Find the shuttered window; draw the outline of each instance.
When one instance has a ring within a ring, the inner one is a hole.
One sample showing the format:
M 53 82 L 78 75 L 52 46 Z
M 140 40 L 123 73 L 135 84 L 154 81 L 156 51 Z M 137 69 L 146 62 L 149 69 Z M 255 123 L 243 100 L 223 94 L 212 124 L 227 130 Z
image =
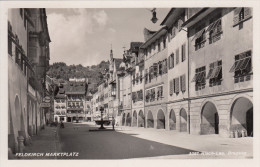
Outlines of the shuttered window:
M 186 91 L 186 78 L 185 74 L 180 77 L 181 86 L 181 90 L 182 92 Z
M 171 97 L 173 94 L 174 89 L 173 80 L 170 80 L 169 84 L 170 86 L 170 88 L 169 93 Z
M 186 57 L 186 46 L 185 42 L 182 46 L 182 62 L 185 61 Z
M 179 88 L 179 78 L 176 78 L 175 81 L 175 93 L 179 93 L 180 89 Z
M 236 25 L 241 22 L 244 21 L 252 16 L 252 12 L 251 8 L 236 8 L 234 11 L 234 15 L 233 22 L 234 20 L 234 25 Z
M 179 47 L 176 51 L 176 66 L 179 62 Z

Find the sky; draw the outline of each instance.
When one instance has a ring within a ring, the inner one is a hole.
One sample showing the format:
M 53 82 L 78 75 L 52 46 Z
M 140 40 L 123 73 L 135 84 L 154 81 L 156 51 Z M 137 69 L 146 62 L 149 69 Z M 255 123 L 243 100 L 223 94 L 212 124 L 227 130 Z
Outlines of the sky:
M 102 60 L 106 61 L 109 60 L 111 45 L 114 53 L 114 58 L 122 58 L 124 47 L 129 50 L 130 42 L 144 42 L 143 29 L 147 28 L 151 30 L 156 30 L 160 29 L 160 25 L 163 20 L 170 10 L 170 8 L 156 8 L 158 22 L 155 24 L 151 22 L 152 14 L 148 8 L 86 8 L 47 8 L 47 19 L 49 32 L 51 40 L 50 47 L 50 63 L 59 62 L 65 62 L 67 65 L 78 64 L 85 66 L 89 66 L 99 64 Z

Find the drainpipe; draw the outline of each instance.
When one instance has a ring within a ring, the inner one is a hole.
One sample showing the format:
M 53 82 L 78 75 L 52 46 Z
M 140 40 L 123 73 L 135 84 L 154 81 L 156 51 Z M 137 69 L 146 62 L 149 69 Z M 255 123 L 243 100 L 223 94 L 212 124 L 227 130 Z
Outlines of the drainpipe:
M 187 58 L 188 63 L 187 61 L 188 65 L 188 71 L 187 75 L 188 83 L 188 88 L 187 86 L 188 90 L 188 121 L 189 125 L 188 130 L 189 134 L 191 133 L 190 130 L 191 129 L 190 126 L 191 128 L 190 121 L 191 123 L 190 118 L 190 103 L 191 105 L 190 96 L 190 81 L 189 83 L 190 77 L 190 67 L 189 69 L 190 65 L 190 61 L 189 57 L 190 59 L 189 52 L 189 44 L 188 31 L 188 27 L 187 30 L 187 40 L 188 38 L 187 43 L 188 50 L 187 54 L 188 60 Z

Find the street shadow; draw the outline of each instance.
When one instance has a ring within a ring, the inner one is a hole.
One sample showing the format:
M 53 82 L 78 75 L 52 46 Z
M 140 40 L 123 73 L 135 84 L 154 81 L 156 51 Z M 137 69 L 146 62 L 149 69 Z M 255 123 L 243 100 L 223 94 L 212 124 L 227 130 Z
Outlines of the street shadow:
M 196 152 L 198 151 L 183 148 L 181 147 L 173 146 L 136 137 L 134 136 L 138 134 L 127 134 L 115 131 L 101 131 L 97 133 L 88 131 L 89 129 L 93 129 L 93 127 L 89 127 L 86 129 L 82 129 L 82 131 L 74 131 L 70 129 L 66 131 L 61 131 L 60 135 L 62 147 L 62 152 L 79 152 L 78 156 L 70 157 L 58 157 L 58 159 L 120 159 L 141 158 L 162 156 L 175 155 L 181 155 L 190 154 L 190 152 Z

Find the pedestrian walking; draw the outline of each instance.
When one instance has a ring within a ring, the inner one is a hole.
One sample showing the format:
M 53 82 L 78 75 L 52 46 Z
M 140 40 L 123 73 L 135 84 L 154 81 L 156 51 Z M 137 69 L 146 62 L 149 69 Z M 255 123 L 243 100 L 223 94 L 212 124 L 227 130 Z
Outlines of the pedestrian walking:
M 113 129 L 114 131 L 115 120 L 113 116 L 112 118 L 112 123 Z

